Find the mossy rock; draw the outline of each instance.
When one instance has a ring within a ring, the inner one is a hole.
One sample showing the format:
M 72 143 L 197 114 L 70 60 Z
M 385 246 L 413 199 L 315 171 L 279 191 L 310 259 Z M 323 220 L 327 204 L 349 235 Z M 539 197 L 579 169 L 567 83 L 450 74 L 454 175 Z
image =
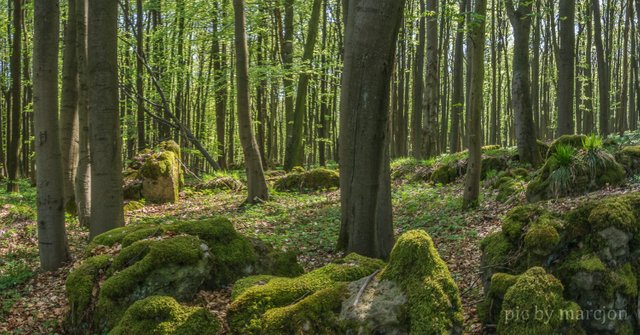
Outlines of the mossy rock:
M 335 189 L 340 187 L 340 177 L 338 172 L 336 171 L 323 168 L 318 168 L 307 171 L 297 172 L 293 172 L 281 178 L 275 182 L 274 188 L 279 191 L 317 191 Z
M 210 312 L 203 308 L 199 307 L 191 307 L 183 306 L 174 299 L 166 296 L 152 296 L 133 303 L 126 311 L 116 327 L 109 332 L 109 335 L 144 335 L 148 334 L 159 335 L 190 335 L 194 334 L 211 335 L 217 334 L 221 327 L 218 321 Z
M 217 177 L 208 181 L 197 184 L 194 188 L 198 191 L 208 190 L 213 191 L 231 191 L 236 192 L 241 190 L 244 188 L 244 184 L 239 180 L 235 178 L 228 176 L 221 177 Z
M 462 166 L 455 162 L 456 163 L 443 164 L 434 168 L 433 172 L 431 175 L 431 182 L 435 184 L 439 184 L 444 185 L 450 184 L 454 182 L 459 178 L 464 175 L 466 167 Z
M 551 213 L 541 205 L 531 205 L 518 207 L 511 211 L 504 220 L 501 231 L 487 237 L 481 242 L 483 277 L 486 295 L 485 299 L 478 307 L 483 322 L 490 324 L 499 323 L 498 316 L 504 318 L 505 309 L 523 307 L 517 304 L 506 306 L 507 294 L 504 288 L 513 285 L 513 276 L 519 276 L 530 268 L 541 267 L 560 281 L 564 288 L 562 296 L 577 303 L 583 310 L 592 312 L 603 308 L 615 310 L 617 314 L 635 315 L 638 297 L 638 280 L 640 264 L 636 255 L 640 255 L 640 192 L 631 194 L 605 197 L 601 199 L 585 201 L 567 213 Z M 611 334 L 640 332 L 640 327 L 630 319 L 611 318 L 607 319 L 580 318 L 580 325 L 586 333 Z M 549 330 L 537 324 L 523 324 L 522 327 L 530 327 L 544 334 Z M 516 334 L 524 328 L 503 327 L 503 334 Z M 559 328 L 569 333 L 580 330 Z M 534 301 L 532 296 L 522 301 Z
M 169 296 L 181 302 L 191 301 L 197 292 L 203 288 L 216 289 L 229 285 L 239 278 L 260 273 L 279 275 L 298 275 L 302 270 L 294 254 L 277 252 L 267 245 L 244 237 L 236 232 L 229 220 L 222 217 L 197 221 L 182 221 L 165 224 L 160 223 L 125 226 L 96 236 L 86 249 L 88 254 L 99 254 L 107 250 L 120 250 L 114 255 L 100 255 L 88 258 L 68 277 L 67 290 L 72 306 L 68 330 L 75 333 L 83 333 L 88 330 L 102 332 L 115 326 L 129 306 L 136 301 L 154 295 Z
M 534 267 L 516 278 L 515 283 L 506 290 L 497 328 L 497 334 L 506 335 L 535 334 L 545 335 L 562 334 L 579 334 L 583 333 L 578 320 L 580 308 L 576 303 L 563 299 L 564 287 L 560 281 L 539 267 Z
M 392 250 L 388 266 L 381 273 L 380 278 L 396 282 L 408 298 L 408 310 L 409 334 L 456 334 L 462 332 L 463 314 L 458 289 L 446 265 L 439 255 L 429 235 L 423 231 L 417 230 L 405 233 L 400 237 Z
M 126 213 L 136 211 L 141 209 L 144 208 L 144 204 L 138 201 L 128 201 L 124 206 L 124 212 Z
M 324 333 L 336 327 L 336 314 L 340 308 L 340 303 L 346 293 L 345 284 L 369 275 L 384 266 L 383 262 L 354 254 L 350 254 L 345 258 L 295 278 L 271 277 L 266 278 L 244 279 L 237 283 L 238 287 L 241 291 L 233 293 L 234 298 L 228 310 L 228 322 L 233 332 L 239 334 L 284 334 L 299 333 L 304 329 L 309 329 L 305 333 L 313 334 L 318 333 Z
M 515 178 L 507 177 L 503 177 L 498 180 L 497 185 L 498 193 L 495 200 L 502 202 L 506 202 L 513 198 L 516 195 L 521 193 L 525 191 L 525 184 L 520 180 Z
M 135 170 L 129 170 L 125 174 L 123 180 L 124 184 L 123 189 L 123 194 L 124 200 L 138 201 L 142 199 L 142 184 L 143 186 L 141 175 L 140 177 L 139 171 Z
M 583 144 L 587 137 L 586 135 L 563 135 L 557 139 L 550 145 L 548 150 L 546 154 L 541 157 L 549 158 L 556 152 L 558 147 L 562 145 L 569 146 L 579 150 L 584 149 L 584 145 Z
M 626 168 L 627 174 L 631 176 L 636 175 L 640 175 L 640 146 L 628 146 L 616 153 L 616 160 Z
M 142 195 L 147 201 L 155 203 L 176 203 L 178 199 L 180 180 L 180 167 L 177 159 L 174 153 L 169 150 L 153 155 L 147 159 L 141 169 L 141 175 L 143 179 Z
M 534 177 L 528 185 L 526 194 L 529 202 L 534 202 L 584 193 L 599 190 L 607 186 L 615 186 L 623 184 L 626 178 L 626 173 L 624 167 L 618 163 L 612 155 L 600 149 L 585 151 L 577 151 L 572 158 L 571 163 L 567 166 L 559 164 L 555 156 L 551 156 L 540 170 L 536 171 Z
M 490 170 L 491 171 L 500 172 L 506 170 L 508 167 L 508 157 L 500 157 L 488 156 L 482 158 L 481 173 L 481 178 L 484 179 L 488 176 Z

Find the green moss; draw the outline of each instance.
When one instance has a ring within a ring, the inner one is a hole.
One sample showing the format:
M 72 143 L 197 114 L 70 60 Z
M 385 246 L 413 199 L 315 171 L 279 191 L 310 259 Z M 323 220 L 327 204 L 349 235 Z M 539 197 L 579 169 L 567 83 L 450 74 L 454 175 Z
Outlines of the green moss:
M 399 238 L 392 251 L 388 265 L 381 274 L 381 279 L 388 279 L 398 283 L 407 296 L 410 322 L 410 334 L 444 334 L 460 328 L 463 321 L 462 308 L 458 290 L 445 263 L 438 254 L 429 235 L 423 231 L 416 230 L 405 233 Z
M 483 255 L 483 261 L 485 265 L 492 269 L 502 269 L 508 266 L 511 254 L 513 250 L 513 246 L 502 232 L 497 232 L 484 238 L 481 243 L 481 248 Z
M 159 148 L 164 151 L 168 151 L 174 153 L 175 157 L 181 157 L 181 149 L 179 145 L 174 141 L 172 140 L 168 140 L 170 141 L 166 141 L 159 144 Z
M 264 334 L 280 334 L 284 335 L 291 334 L 324 334 L 337 333 L 336 319 L 336 315 L 340 310 L 343 299 L 347 292 L 346 283 L 337 283 L 316 292 L 291 305 L 271 309 L 266 311 L 263 317 L 264 329 Z
M 251 287 L 245 290 L 234 299 L 229 308 L 228 315 L 229 323 L 233 331 L 240 334 L 261 333 L 265 327 L 264 320 L 264 313 L 271 309 L 289 306 L 314 293 L 331 286 L 338 282 L 347 282 L 359 279 L 368 275 L 384 266 L 383 262 L 354 254 L 350 254 L 345 258 L 295 278 L 285 278 L 279 277 L 273 278 L 263 285 Z
M 496 200 L 501 202 L 505 202 L 515 195 L 523 191 L 524 191 L 524 187 L 523 183 L 519 181 L 509 177 L 504 177 L 499 180 L 498 185 L 498 194 Z
M 94 287 L 97 283 L 100 272 L 108 267 L 111 263 L 111 259 L 109 255 L 99 255 L 101 256 L 90 257 L 83 261 L 81 265 L 70 273 L 66 281 L 66 289 L 69 301 L 71 321 L 72 324 L 76 324 L 83 318 L 83 314 L 87 312 L 91 302 Z
M 116 272 L 101 285 L 100 298 L 116 299 L 124 297 L 130 294 L 137 285 L 143 281 L 148 273 L 155 269 L 168 264 L 185 265 L 197 263 L 203 256 L 200 246 L 201 242 L 197 237 L 191 236 L 178 236 L 173 238 L 161 240 L 146 240 L 135 242 L 130 246 L 122 250 L 114 260 L 113 268 L 120 271 Z
M 563 313 L 579 310 L 576 304 L 564 300 L 563 295 L 564 287 L 560 281 L 546 272 L 543 268 L 533 267 L 517 278 L 517 282 L 506 291 L 496 333 L 503 335 L 540 334 L 538 335 L 566 333 L 579 329 L 578 320 L 563 317 Z M 540 311 L 547 312 L 548 317 L 538 318 L 534 317 Z M 520 314 L 521 318 L 516 318 L 516 313 Z M 529 317 L 521 317 L 526 313 Z
M 640 158 L 640 145 L 638 146 L 631 146 L 625 147 L 620 151 L 624 154 L 633 157 Z
M 553 226 L 545 224 L 533 224 L 526 234 L 524 239 L 525 245 L 528 251 L 536 255 L 544 256 L 548 255 L 556 248 L 560 241 L 560 236 L 556 229 Z
M 124 238 L 128 235 L 138 230 L 149 228 L 149 226 L 141 224 L 139 225 L 133 225 L 117 228 L 96 236 L 87 247 L 87 251 L 91 251 L 98 246 L 104 246 L 111 247 L 118 243 L 121 243 Z
M 171 297 L 161 296 L 152 296 L 132 304 L 128 309 L 118 324 L 108 335 L 144 335 L 148 334 L 167 335 L 189 335 L 194 334 L 213 335 L 217 334 L 220 328 L 219 323 L 213 315 L 203 308 L 195 307 L 185 307 L 181 305 Z
M 634 298 L 638 296 L 638 282 L 635 271 L 629 262 L 621 267 L 611 274 L 612 278 L 613 285 L 622 289 L 622 292 L 626 295 Z
M 268 282 L 277 277 L 270 275 L 254 275 L 256 276 L 251 276 L 240 279 L 233 284 L 232 296 L 230 297 L 234 300 L 248 289 L 255 286 L 259 286 L 267 284 Z
M 453 182 L 459 178 L 462 174 L 461 168 L 459 170 L 455 164 L 444 164 L 435 168 L 433 172 L 431 177 L 431 181 L 436 184 L 440 184 L 444 185 L 449 184 Z
M 159 225 L 151 225 L 147 228 L 144 228 L 136 230 L 126 235 L 121 241 L 122 247 L 127 247 L 135 242 L 153 237 L 156 237 L 162 235 L 163 231 Z
M 489 151 L 499 150 L 502 147 L 499 145 L 486 145 L 488 146 L 484 146 L 480 149 L 484 152 Z
M 515 177 L 526 178 L 529 176 L 529 172 L 527 169 L 523 168 L 518 168 L 510 170 L 510 174 Z
M 325 190 L 338 188 L 340 183 L 339 174 L 337 171 L 321 168 L 298 172 L 293 172 L 279 179 L 274 186 L 277 191 L 293 191 L 312 190 L 310 191 Z
M 551 145 L 546 156 L 547 158 L 554 154 L 559 146 L 570 146 L 576 149 L 583 149 L 583 143 L 588 137 L 584 135 L 563 135 L 554 141 Z
M 502 227 L 502 231 L 509 240 L 514 243 L 520 240 L 524 232 L 525 227 L 538 219 L 545 211 L 538 205 L 525 205 L 516 207 L 508 212 L 507 215 L 503 221 Z
M 126 213 L 136 211 L 141 209 L 144 208 L 144 204 L 138 201 L 129 201 L 124 207 L 124 212 Z
M 147 159 L 141 169 L 141 173 L 144 178 L 155 180 L 162 176 L 169 176 L 172 172 L 177 163 L 175 154 L 169 151 L 165 151 L 158 154 L 152 156 Z
M 574 252 L 567 257 L 562 263 L 559 267 L 559 272 L 562 274 L 568 273 L 569 274 L 573 274 L 579 272 L 606 272 L 607 268 L 600 258 L 594 253 L 584 254 L 580 252 Z
M 623 231 L 634 233 L 638 231 L 637 218 L 629 203 L 623 198 L 618 197 L 601 201 L 591 212 L 588 218 L 588 221 L 593 231 L 599 231 L 611 227 L 615 227 Z
M 489 296 L 494 297 L 498 297 L 502 298 L 506 294 L 507 290 L 515 284 L 518 278 L 519 277 L 510 274 L 504 273 L 495 273 L 491 278 Z
M 291 277 L 298 276 L 304 273 L 304 269 L 302 267 L 297 261 L 297 257 L 295 253 L 289 252 L 272 252 L 269 257 L 273 260 L 273 264 L 271 266 L 271 273 L 276 276 Z

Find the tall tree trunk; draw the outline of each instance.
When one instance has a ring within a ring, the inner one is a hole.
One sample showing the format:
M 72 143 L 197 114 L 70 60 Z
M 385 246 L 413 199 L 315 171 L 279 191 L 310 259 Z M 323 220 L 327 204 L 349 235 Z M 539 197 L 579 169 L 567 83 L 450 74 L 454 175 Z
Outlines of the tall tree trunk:
M 285 170 L 291 170 L 294 166 L 302 166 L 304 158 L 304 144 L 303 140 L 304 134 L 304 116 L 307 111 L 307 98 L 310 75 L 306 72 L 302 72 L 299 77 L 292 128 L 291 127 L 292 134 L 287 145 L 285 156 L 285 162 L 284 166 Z M 313 56 L 319 28 L 322 0 L 314 0 L 312 13 L 306 40 L 302 62 L 311 68 L 312 64 Z
M 627 117 L 628 111 L 629 79 L 630 70 L 629 63 L 629 53 L 636 53 L 633 51 L 629 51 L 628 47 L 629 43 L 629 33 L 631 22 L 633 19 L 633 4 L 629 3 L 627 6 L 624 30 L 623 35 L 623 47 L 622 52 L 623 56 L 622 63 L 622 86 L 618 108 L 617 120 L 618 126 L 618 131 L 622 136 L 628 127 L 628 122 Z
M 64 206 L 66 210 L 75 215 L 75 206 L 74 184 L 78 159 L 78 117 L 77 110 L 78 94 L 76 45 L 77 33 L 76 0 L 68 0 L 68 16 L 64 36 L 63 70 L 62 83 L 61 109 L 60 114 L 60 142 L 64 177 L 63 181 L 64 195 Z
M 558 136 L 574 133 L 574 112 L 573 107 L 575 68 L 575 0 L 564 0 L 559 2 L 560 28 L 559 37 L 560 43 L 559 48 L 558 71 L 558 117 L 557 132 Z
M 286 130 L 285 147 L 293 140 L 294 108 L 295 101 L 294 98 L 294 82 L 291 78 L 293 74 L 292 71 L 294 56 L 294 8 L 295 0 L 284 0 L 285 15 L 284 16 L 284 26 L 282 40 L 281 50 L 283 67 L 285 74 L 283 81 L 285 92 L 285 124 Z
M 464 59 L 464 17 L 459 17 L 458 22 L 455 44 L 454 57 L 453 80 L 453 88 L 451 106 L 451 118 L 450 143 L 450 152 L 453 153 L 461 151 L 460 138 L 460 130 L 461 124 L 460 120 L 465 107 L 464 88 L 464 77 L 463 73 Z M 464 15 L 466 8 L 466 0 L 460 0 L 460 15 Z
M 8 114 L 7 125 L 7 131 L 8 135 L 7 142 L 7 169 L 8 175 L 7 192 L 19 192 L 19 186 L 17 182 L 19 166 L 22 102 L 22 84 L 21 65 L 22 43 L 22 23 L 23 17 L 22 4 L 23 0 L 13 0 L 13 36 L 10 66 L 11 76 L 11 107 Z
M 419 13 L 420 11 L 417 51 L 416 49 L 413 71 L 413 92 L 411 128 L 411 134 L 412 154 L 414 158 L 419 159 L 424 157 L 422 143 L 423 109 L 424 75 L 424 65 L 425 51 L 426 35 L 425 0 L 420 0 Z
M 481 122 L 484 105 L 484 94 L 483 90 L 484 80 L 484 59 L 485 43 L 486 11 L 486 0 L 477 0 L 475 10 L 472 16 L 468 41 L 472 44 L 468 46 L 470 49 L 470 77 L 471 77 L 469 93 L 469 132 L 469 161 L 467 165 L 467 169 L 463 199 L 463 208 L 477 207 L 479 198 L 482 161 L 482 129 Z
M 426 13 L 427 17 L 426 22 L 426 68 L 425 85 L 423 94 L 422 133 L 422 153 L 423 157 L 431 157 L 437 154 L 438 126 L 438 107 L 440 96 L 439 81 L 439 57 L 438 34 L 438 0 L 426 0 Z
M 141 151 L 146 148 L 145 119 L 144 116 L 145 115 L 144 96 L 144 68 L 143 59 L 145 58 L 144 53 L 143 9 L 143 5 L 142 0 L 136 0 L 136 48 L 137 52 L 140 57 L 137 57 L 136 68 L 137 114 L 136 113 L 137 121 L 137 147 L 139 151 Z
M 506 0 L 507 11 L 513 30 L 514 37 L 513 56 L 512 102 L 515 115 L 516 137 L 520 161 L 534 166 L 538 166 L 542 159 L 537 147 L 536 136 L 533 121 L 533 114 L 531 100 L 530 80 L 529 57 L 529 43 L 531 27 L 532 1 L 521 1 L 517 8 L 514 7 L 513 0 Z
M 75 197 L 79 223 L 83 226 L 88 227 L 91 213 L 91 172 L 89 134 L 88 95 L 87 40 L 87 22 L 86 9 L 88 4 L 88 0 L 76 0 L 76 4 L 77 34 L 76 43 L 78 94 L 77 110 L 79 122 L 78 151 L 78 165 L 76 170 L 75 189 Z
M 89 101 L 91 156 L 91 193 L 92 199 L 90 233 L 91 238 L 124 224 L 122 182 L 122 159 L 121 152 L 122 144 L 118 108 L 117 38 L 118 6 L 117 0 L 89 1 L 88 47 Z
M 341 230 L 338 244 L 340 248 L 366 256 L 387 259 L 393 245 L 393 232 L 390 184 L 389 141 L 389 90 L 397 37 L 404 9 L 404 0 L 349 0 L 347 19 L 345 45 L 345 62 L 342 80 L 340 128 L 340 151 L 341 167 L 340 174 L 341 198 Z
M 594 25 L 594 37 L 595 41 L 598 70 L 599 100 L 599 112 L 600 134 L 602 136 L 607 136 L 609 132 L 609 69 L 605 56 L 605 51 L 603 43 L 602 31 L 601 14 L 599 0 L 591 0 Z
M 264 175 L 263 167 L 257 143 L 255 137 L 251 117 L 248 70 L 249 72 L 248 58 L 248 51 L 246 39 L 246 30 L 244 0 L 233 0 L 235 12 L 235 45 L 236 49 L 237 95 L 237 109 L 240 139 L 243 149 L 247 174 L 248 186 L 248 197 L 246 203 L 253 204 L 270 199 Z
M 35 132 L 36 136 L 36 163 L 38 167 L 37 172 L 37 182 L 38 194 L 37 209 L 39 249 L 41 266 L 44 270 L 51 271 L 57 270 L 68 259 L 65 226 L 63 172 L 62 159 L 58 131 L 58 54 L 59 26 L 60 9 L 58 1 L 46 0 L 34 0 L 34 50 L 33 55 Z

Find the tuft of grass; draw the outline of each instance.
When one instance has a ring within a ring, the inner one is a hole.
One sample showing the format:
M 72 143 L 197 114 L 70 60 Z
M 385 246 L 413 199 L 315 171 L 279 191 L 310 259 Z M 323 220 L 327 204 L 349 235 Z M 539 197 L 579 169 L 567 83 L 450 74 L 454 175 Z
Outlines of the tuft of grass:
M 582 142 L 584 149 L 588 151 L 599 150 L 603 148 L 603 142 L 602 138 L 595 134 L 592 134 L 584 138 Z

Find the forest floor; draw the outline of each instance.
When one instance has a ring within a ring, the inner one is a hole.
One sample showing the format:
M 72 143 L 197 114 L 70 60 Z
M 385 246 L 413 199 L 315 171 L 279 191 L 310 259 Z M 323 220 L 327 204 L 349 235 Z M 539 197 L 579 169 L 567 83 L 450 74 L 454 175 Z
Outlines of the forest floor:
M 200 193 L 187 188 L 181 195 L 180 203 L 172 205 L 149 205 L 139 210 L 125 214 L 128 223 L 152 220 L 172 221 L 224 215 L 232 220 L 238 230 L 246 235 L 264 240 L 283 250 L 293 250 L 299 253 L 299 260 L 306 270 L 317 268 L 342 255 L 334 251 L 340 224 L 339 191 L 306 194 L 276 193 L 271 201 L 259 206 L 240 208 L 245 195 L 241 192 Z M 65 267 L 54 273 L 44 273 L 38 270 L 38 256 L 35 217 L 35 189 L 23 183 L 21 194 L 0 193 L 0 334 L 61 334 L 65 315 L 68 309 L 64 283 L 69 272 L 77 265 L 88 236 L 87 229 L 79 226 L 71 217 L 67 229 L 72 261 Z M 465 313 L 465 334 L 482 334 L 482 328 L 476 314 L 476 306 L 483 296 L 480 274 L 480 240 L 500 227 L 502 217 L 514 206 L 524 202 L 523 194 L 509 203 L 498 203 L 490 187 L 483 187 L 481 206 L 477 210 L 461 211 L 462 186 L 460 182 L 447 186 L 435 186 L 424 183 L 396 183 L 393 188 L 394 224 L 396 235 L 411 229 L 425 229 L 431 234 L 438 250 L 447 264 L 459 287 Z M 229 300 L 230 289 L 216 292 L 201 292 L 197 301 L 223 320 Z M 635 182 L 618 189 L 607 189 L 584 197 L 601 197 L 606 193 L 621 193 L 640 191 L 640 183 Z M 562 211 L 575 207 L 580 198 L 568 198 L 559 200 L 549 201 L 548 205 Z M 0 183 L 0 189 L 5 189 L 4 184 Z

